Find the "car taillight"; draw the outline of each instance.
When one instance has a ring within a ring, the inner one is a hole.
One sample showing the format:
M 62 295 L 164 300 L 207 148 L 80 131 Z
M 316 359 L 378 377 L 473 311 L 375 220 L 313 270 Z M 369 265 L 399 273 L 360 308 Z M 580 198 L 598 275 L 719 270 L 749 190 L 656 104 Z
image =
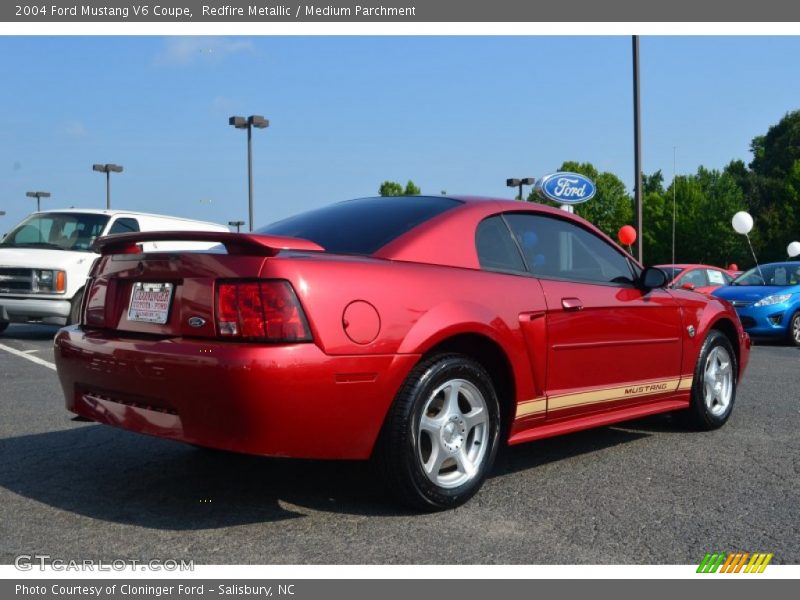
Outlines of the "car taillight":
M 109 298 L 108 292 L 108 282 L 101 280 L 96 280 L 89 278 L 84 289 L 83 307 L 82 311 L 83 313 L 82 324 L 91 327 L 105 327 L 106 321 L 106 303 Z
M 217 284 L 217 331 L 220 336 L 274 342 L 311 341 L 312 337 L 301 305 L 288 281 L 224 281 Z

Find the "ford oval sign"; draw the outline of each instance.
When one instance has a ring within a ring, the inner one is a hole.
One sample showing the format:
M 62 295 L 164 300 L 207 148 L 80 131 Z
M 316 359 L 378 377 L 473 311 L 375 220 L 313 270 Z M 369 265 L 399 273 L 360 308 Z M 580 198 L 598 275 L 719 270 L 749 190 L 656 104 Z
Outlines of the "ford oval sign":
M 543 177 L 536 185 L 537 192 L 544 198 L 560 204 L 579 204 L 589 200 L 596 194 L 596 186 L 591 180 L 581 174 L 569 172 L 559 172 Z

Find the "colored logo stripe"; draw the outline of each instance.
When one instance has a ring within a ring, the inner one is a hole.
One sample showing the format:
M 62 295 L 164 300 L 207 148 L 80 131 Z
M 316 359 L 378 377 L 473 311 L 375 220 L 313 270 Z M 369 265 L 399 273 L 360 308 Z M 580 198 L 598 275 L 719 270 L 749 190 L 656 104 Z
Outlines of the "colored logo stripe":
M 722 553 L 715 553 L 711 554 L 707 553 L 701 562 L 696 572 L 701 573 L 715 573 L 724 560 L 726 555 Z
M 696 571 L 698 573 L 737 573 L 741 572 L 748 573 L 763 573 L 769 563 L 774 555 L 771 553 L 734 553 L 706 553 Z
M 762 573 L 771 559 L 773 555 L 771 554 L 754 554 L 753 557 L 748 565 L 744 570 L 745 573 Z

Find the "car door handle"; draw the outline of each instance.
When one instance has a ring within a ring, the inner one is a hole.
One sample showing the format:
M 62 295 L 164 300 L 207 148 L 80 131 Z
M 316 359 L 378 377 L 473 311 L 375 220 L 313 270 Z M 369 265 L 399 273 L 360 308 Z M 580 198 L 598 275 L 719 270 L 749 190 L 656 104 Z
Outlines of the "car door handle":
M 572 297 L 568 297 L 561 300 L 562 306 L 565 311 L 578 311 L 583 309 L 583 304 L 579 298 Z

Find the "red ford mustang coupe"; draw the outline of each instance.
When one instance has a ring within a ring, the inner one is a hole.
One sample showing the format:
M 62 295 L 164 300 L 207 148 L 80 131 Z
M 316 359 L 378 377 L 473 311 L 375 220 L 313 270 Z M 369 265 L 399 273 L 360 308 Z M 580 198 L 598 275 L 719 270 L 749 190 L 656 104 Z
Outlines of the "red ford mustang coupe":
M 679 411 L 697 429 L 723 426 L 731 414 L 738 382 L 748 362 L 750 342 L 732 308 L 720 300 L 681 290 L 667 290 L 663 271 L 643 268 L 591 224 L 566 212 L 535 204 L 487 199 L 417 196 L 355 199 L 291 217 L 251 234 L 188 232 L 123 234 L 99 239 L 95 246 L 101 254 L 87 283 L 81 324 L 61 329 L 55 340 L 56 362 L 68 409 L 86 419 L 138 432 L 214 448 L 259 455 L 335 459 L 375 459 L 394 494 L 411 505 L 430 510 L 458 506 L 474 494 L 489 474 L 499 443 L 515 444 L 668 411 Z M 139 243 L 164 240 L 219 242 L 219 251 L 141 253 Z

